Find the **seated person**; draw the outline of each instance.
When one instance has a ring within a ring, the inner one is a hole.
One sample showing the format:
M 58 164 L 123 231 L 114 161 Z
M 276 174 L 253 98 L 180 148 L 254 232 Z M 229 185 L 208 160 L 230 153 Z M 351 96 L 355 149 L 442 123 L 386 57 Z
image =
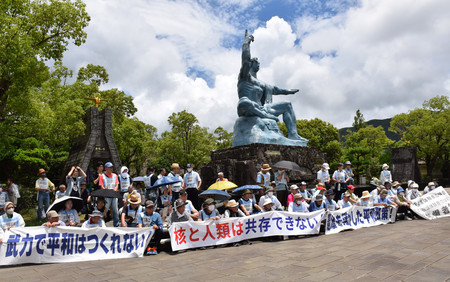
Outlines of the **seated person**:
M 384 185 L 381 185 L 377 186 L 377 188 L 373 189 L 370 193 L 373 200 L 378 196 L 383 189 L 385 189 Z
M 131 195 L 127 201 L 128 203 L 125 207 L 124 205 L 121 216 L 121 221 L 122 227 L 137 227 L 137 224 L 138 214 L 142 212 L 141 199 L 140 199 L 138 194 L 131 194 Z
M 351 194 L 347 191 L 343 194 L 343 198 L 340 200 L 339 200 L 337 204 L 341 209 L 353 206 L 353 205 L 350 200 Z
M 228 204 L 226 209 L 224 213 L 224 218 L 239 217 L 243 217 L 245 216 L 244 212 L 239 209 L 238 204 L 233 198 L 232 200 L 228 201 Z
M 274 211 L 274 203 L 271 199 L 267 198 L 264 202 L 262 206 L 263 206 L 262 213 Z
M 406 194 L 408 200 L 411 201 L 417 198 L 421 197 L 421 194 L 418 190 L 419 186 L 417 183 L 413 183 L 411 186 L 411 189 L 407 192 L 407 196 Z
M 356 204 L 356 202 L 358 199 L 358 197 L 354 194 L 355 188 L 353 185 L 348 185 L 347 188 L 347 193 L 348 191 L 350 195 L 349 200 L 352 204 L 352 205 Z M 341 200 L 343 198 L 344 192 L 341 196 Z
M 322 209 L 326 210 L 327 208 L 326 204 L 323 201 L 323 195 L 321 194 L 317 194 L 314 201 L 312 201 L 308 208 L 309 211 L 312 212 L 319 210 L 323 210 Z
M 0 229 L 4 231 L 6 231 L 12 228 L 20 227 L 24 227 L 25 223 L 23 217 L 18 213 L 14 212 L 14 204 L 11 202 L 6 202 L 5 205 L 5 210 L 6 212 L 1 216 L 0 217 Z
M 291 193 L 288 195 L 287 200 L 287 205 L 289 208 L 290 203 L 294 202 L 294 197 L 296 193 L 297 195 L 299 188 L 297 185 L 294 184 L 289 187 Z
M 169 216 L 168 221 L 168 226 L 170 227 L 172 223 L 177 222 L 193 221 L 192 217 L 185 210 L 186 203 L 181 199 L 177 199 L 174 203 L 174 209 L 172 212 Z
M 48 221 L 42 224 L 42 226 L 48 227 L 65 226 L 65 223 L 63 221 L 59 220 L 59 215 L 56 211 L 52 210 L 51 209 L 48 213 L 47 211 L 47 217 Z
M 142 201 L 141 194 L 136 191 L 132 185 L 131 184 L 128 188 L 128 192 L 125 192 L 123 195 L 123 203 L 125 207 L 129 202 L 128 201 L 133 194 L 137 195 L 140 200 Z
M 303 201 L 304 200 L 308 203 L 310 203 L 312 196 L 310 192 L 306 190 L 307 184 L 306 182 L 302 181 L 300 184 L 299 194 L 300 193 L 301 193 L 303 197 Z M 325 187 L 324 184 L 320 183 L 318 183 L 322 186 Z
M 357 206 L 368 207 L 373 207 L 373 201 L 371 201 L 371 196 L 369 192 L 370 191 L 363 191 L 361 198 L 358 199 L 356 203 Z
M 325 202 L 328 211 L 333 211 L 339 209 L 339 207 L 335 201 L 334 198 L 334 190 L 332 189 L 328 189 L 325 194 Z
M 180 199 L 181 199 L 186 203 L 185 210 L 193 219 L 195 221 L 199 220 L 198 219 L 199 213 L 195 208 L 190 200 L 187 199 L 187 194 L 185 190 L 181 190 L 179 195 Z
M 289 204 L 288 208 L 288 212 L 309 212 L 308 208 L 308 204 L 303 200 L 303 195 L 299 193 L 298 193 L 294 195 L 294 201 Z
M 104 220 L 105 222 L 109 222 L 112 218 L 110 212 L 106 212 L 105 209 L 105 202 L 106 202 L 104 198 L 102 197 L 98 197 L 94 206 L 94 210 L 97 210 L 103 213 L 104 215 Z M 90 200 L 90 196 L 88 200 L 89 202 Z
M 259 206 L 262 206 L 264 203 L 266 199 L 271 199 L 274 204 L 275 211 L 276 210 L 283 210 L 283 208 L 281 204 L 277 198 L 273 195 L 274 193 L 274 188 L 270 186 L 270 187 L 267 188 L 266 191 L 265 195 L 261 196 L 260 200 L 259 201 Z
M 70 199 L 66 201 L 65 202 L 65 209 L 59 211 L 59 215 L 60 219 L 64 222 L 66 226 L 76 226 L 80 223 L 80 219 L 78 215 L 78 211 L 76 211 L 73 207 L 73 203 L 71 199 Z
M 387 197 L 388 195 L 388 191 L 385 189 L 384 189 L 379 193 L 381 194 L 377 196 L 374 201 L 374 206 L 382 206 L 386 207 L 390 205 L 396 206 L 398 205 L 393 202 Z
M 410 207 L 411 201 L 407 200 L 404 189 L 400 186 L 397 190 L 397 197 L 395 202 L 398 206 L 397 217 L 402 214 L 404 215 L 404 219 L 408 220 L 412 220 L 413 218 L 418 216 L 410 209 Z
M 155 208 L 153 201 L 147 200 L 145 204 L 145 212 L 138 214 L 138 221 L 137 228 L 148 227 L 152 227 L 154 230 L 154 235 L 147 248 L 147 255 L 157 255 L 160 250 L 160 241 L 162 236 L 163 222 L 159 213 L 154 212 Z
M 250 189 L 247 189 L 243 191 L 242 197 L 239 201 L 239 206 L 246 216 L 248 216 L 252 214 L 255 214 L 262 211 L 261 207 L 256 204 L 255 200 L 252 199 L 253 194 Z
M 97 210 L 95 210 L 90 214 L 89 215 L 89 219 L 84 222 L 81 227 L 84 228 L 89 228 L 102 227 L 100 228 L 106 227 L 105 223 L 102 218 L 103 217 L 103 213 Z
M 65 196 L 66 186 L 64 184 L 60 184 L 62 185 L 59 185 L 59 189 L 56 193 L 55 196 L 55 200 L 58 199 L 63 198 L 61 197 Z
M 423 192 L 423 194 L 429 193 L 430 192 L 436 188 L 436 184 L 433 182 L 429 182 L 427 186 L 425 188 Z
M 202 221 L 209 219 L 214 220 L 218 220 L 222 217 L 216 208 L 214 199 L 209 198 L 205 200 L 203 204 L 203 208 L 200 212 L 199 216 L 199 220 Z
M 314 202 L 315 201 L 315 197 L 318 195 L 322 195 L 322 199 L 324 198 L 325 194 L 325 193 L 327 190 L 324 184 L 320 183 L 316 185 L 316 189 L 312 196 L 311 197 L 310 201 Z
M 172 209 L 171 203 L 172 201 L 172 196 L 169 195 L 168 187 L 166 186 L 163 190 L 163 192 L 158 199 L 158 201 L 157 205 L 159 209 L 159 212 L 162 218 L 162 221 L 165 222 L 167 218 L 167 216 L 171 213 Z

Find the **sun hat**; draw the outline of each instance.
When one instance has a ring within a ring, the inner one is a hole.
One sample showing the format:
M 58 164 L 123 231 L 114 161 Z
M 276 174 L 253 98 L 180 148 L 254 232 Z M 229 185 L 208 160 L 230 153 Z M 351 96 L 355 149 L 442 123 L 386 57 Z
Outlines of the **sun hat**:
M 350 161 L 346 161 L 345 164 L 346 165 L 351 165 L 351 162 Z
M 382 165 L 382 169 L 386 168 L 384 167 L 388 168 L 389 168 L 389 167 L 386 163 Z
M 97 210 L 95 210 L 90 214 L 88 215 L 91 217 L 103 217 L 103 213 Z
M 128 202 L 131 204 L 139 204 L 141 203 L 141 199 L 139 198 L 137 194 L 132 194 L 129 199 Z
M 52 210 L 51 210 L 47 212 L 47 218 L 52 218 L 59 217 L 59 215 L 56 211 Z
M 174 202 L 174 206 L 176 210 L 178 207 L 186 205 L 187 203 L 180 199 L 178 199 Z
M 263 205 L 264 206 L 269 205 L 267 204 L 272 204 L 273 205 L 274 204 L 272 200 L 270 199 L 265 199 Z
M 388 190 L 384 189 L 383 189 L 380 194 L 384 195 L 388 195 Z
M 401 187 L 397 189 L 397 193 L 405 192 L 403 191 L 405 190 Z
M 296 185 L 294 184 L 290 186 L 290 190 L 297 190 L 300 188 Z
M 263 164 L 261 170 L 271 170 L 271 168 L 269 164 Z
M 37 176 L 38 174 L 38 176 L 44 173 L 46 173 L 45 169 L 41 168 L 42 169 L 39 169 Z
M 328 163 L 323 163 L 322 166 L 322 168 L 325 168 L 327 170 L 331 169 L 330 168 Z
M 272 181 L 270 184 L 270 186 L 273 186 L 271 187 L 275 186 L 276 188 L 277 185 L 275 181 Z
M 243 195 L 248 194 L 252 194 L 252 191 L 249 189 L 245 189 L 242 194 Z
M 294 199 L 301 198 L 303 198 L 303 195 L 300 193 L 298 193 L 294 195 Z
M 272 191 L 273 193 L 274 189 L 273 187 L 268 187 L 265 192 L 265 193 L 270 192 Z
M 308 184 L 304 181 L 303 180 L 300 184 L 302 185 L 300 186 L 306 186 Z
M 369 192 L 370 191 L 365 190 L 367 191 L 363 191 L 362 194 L 361 198 L 363 199 L 366 198 L 370 198 L 371 196 Z
M 392 184 L 393 187 L 396 187 L 401 185 L 398 181 L 394 181 Z
M 171 165 L 171 169 L 177 168 L 181 168 L 180 167 L 178 163 L 174 163 Z
M 206 205 L 212 204 L 216 201 L 213 200 L 215 199 L 209 198 L 205 200 L 204 203 Z
M 430 187 L 431 186 L 435 186 L 435 183 L 433 182 L 429 182 L 427 186 Z
M 4 206 L 5 211 L 6 210 L 8 206 L 9 205 L 13 205 L 13 209 L 15 207 L 14 203 L 10 202 L 6 202 Z
M 234 207 L 238 206 L 238 203 L 233 199 L 229 201 L 228 202 L 227 206 L 230 207 Z
M 418 187 L 420 186 L 416 183 L 412 184 L 411 188 L 416 189 L 420 188 Z

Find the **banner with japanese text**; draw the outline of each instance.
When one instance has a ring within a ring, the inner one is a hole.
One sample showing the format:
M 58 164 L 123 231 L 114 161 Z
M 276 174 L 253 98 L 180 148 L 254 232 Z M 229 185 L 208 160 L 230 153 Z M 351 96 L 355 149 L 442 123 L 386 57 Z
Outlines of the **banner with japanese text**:
M 237 242 L 248 239 L 271 236 L 284 235 L 305 235 L 318 234 L 320 229 L 320 224 L 325 212 L 325 210 L 308 213 L 300 213 L 280 212 L 276 211 L 258 214 L 245 217 L 232 218 L 217 220 L 209 220 L 202 222 L 183 222 L 173 223 L 169 230 L 172 248 L 175 251 L 191 248 L 203 247 Z
M 334 211 L 328 211 L 326 217 L 326 222 L 325 235 L 333 234 L 350 229 L 358 229 L 366 227 L 370 227 L 390 223 L 394 223 L 396 218 L 397 208 L 393 207 L 383 207 L 379 206 L 375 207 L 369 207 L 354 206 Z
M 430 192 L 421 196 L 421 197 L 414 199 L 410 205 L 410 209 L 420 216 L 424 218 L 429 220 L 443 217 L 450 216 L 450 197 L 444 188 L 438 187 Z
M 94 228 L 58 227 L 49 228 L 48 227 L 34 227 L 12 228 L 4 233 L 3 242 L 0 246 L 0 265 L 9 265 L 29 263 L 55 263 L 109 259 L 125 258 L 132 257 L 142 257 L 145 250 L 153 234 L 153 228 Z

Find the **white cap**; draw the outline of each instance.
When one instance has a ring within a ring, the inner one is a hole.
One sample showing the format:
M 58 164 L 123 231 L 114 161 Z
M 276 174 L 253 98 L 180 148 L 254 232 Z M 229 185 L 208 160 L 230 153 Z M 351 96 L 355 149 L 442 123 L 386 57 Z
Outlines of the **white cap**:
M 429 182 L 428 184 L 429 188 L 431 186 L 435 186 L 435 183 L 433 182 Z
M 322 168 L 325 168 L 327 170 L 331 169 L 330 168 L 328 163 L 323 163 L 322 166 Z
M 420 186 L 416 183 L 414 183 L 414 185 L 413 183 L 411 187 L 414 189 L 418 189 L 419 187 Z
M 304 181 L 302 181 L 301 184 L 302 186 L 306 186 L 308 184 Z
M 300 188 L 296 185 L 294 184 L 290 186 L 291 191 L 293 189 L 298 189 Z
M 270 199 L 265 199 L 263 205 L 264 206 L 268 205 L 269 204 L 273 204 L 273 201 Z

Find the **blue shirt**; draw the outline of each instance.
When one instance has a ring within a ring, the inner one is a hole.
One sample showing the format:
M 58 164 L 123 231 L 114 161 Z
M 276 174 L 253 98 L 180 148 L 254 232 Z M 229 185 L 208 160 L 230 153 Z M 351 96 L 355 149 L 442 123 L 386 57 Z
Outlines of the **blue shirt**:
M 309 206 L 308 210 L 311 212 L 312 212 L 323 209 L 324 208 L 326 209 L 327 207 L 324 201 L 322 201 L 322 203 L 319 207 L 315 201 L 314 202 L 313 200 Z
M 161 217 L 159 213 L 153 212 L 152 215 L 148 215 L 146 210 L 143 212 L 138 214 L 138 218 L 137 222 L 138 224 L 142 224 L 143 227 L 152 227 L 153 225 L 157 225 L 161 230 L 163 227 L 163 223 Z
M 389 205 L 393 202 L 386 196 L 384 199 L 384 201 L 381 197 L 381 195 L 379 195 L 375 198 L 375 202 L 373 203 L 384 203 L 388 205 Z

